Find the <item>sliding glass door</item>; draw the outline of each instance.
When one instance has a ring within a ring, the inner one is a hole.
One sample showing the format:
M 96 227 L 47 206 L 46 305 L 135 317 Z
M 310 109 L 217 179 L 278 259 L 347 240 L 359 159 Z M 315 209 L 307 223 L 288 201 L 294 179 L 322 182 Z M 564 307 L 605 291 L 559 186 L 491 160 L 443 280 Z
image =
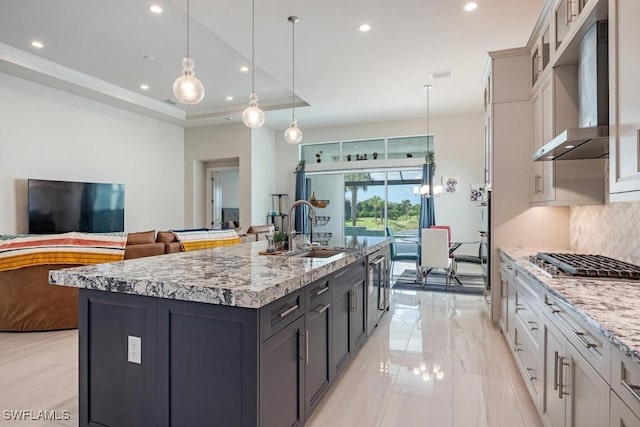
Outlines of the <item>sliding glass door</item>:
M 418 190 L 422 179 L 422 170 L 416 169 L 396 170 L 376 170 L 344 171 L 328 173 L 309 174 L 307 179 L 309 195 L 327 203 L 325 207 L 317 209 L 317 215 L 322 216 L 326 224 L 316 226 L 314 232 L 322 232 L 331 233 L 331 244 L 340 244 L 345 237 L 360 236 L 385 236 L 385 227 L 390 227 L 395 235 L 417 236 L 419 225 L 420 197 Z

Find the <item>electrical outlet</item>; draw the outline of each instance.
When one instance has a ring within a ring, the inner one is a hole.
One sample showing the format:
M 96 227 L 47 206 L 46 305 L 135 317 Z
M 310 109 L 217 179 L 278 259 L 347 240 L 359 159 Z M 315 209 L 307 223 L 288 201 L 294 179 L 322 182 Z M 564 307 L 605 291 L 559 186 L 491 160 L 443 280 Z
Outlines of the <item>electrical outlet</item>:
M 141 364 L 141 338 L 134 336 L 128 336 L 128 362 L 134 363 Z

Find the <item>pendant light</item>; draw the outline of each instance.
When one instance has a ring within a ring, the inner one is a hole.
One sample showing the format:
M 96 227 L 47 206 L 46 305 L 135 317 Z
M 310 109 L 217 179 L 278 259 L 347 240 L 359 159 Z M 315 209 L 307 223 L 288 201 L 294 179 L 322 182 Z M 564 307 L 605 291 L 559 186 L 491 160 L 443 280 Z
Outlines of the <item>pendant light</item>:
M 299 144 L 302 140 L 302 131 L 297 127 L 297 123 L 295 115 L 295 23 L 299 22 L 299 18 L 295 16 L 291 16 L 287 18 L 292 25 L 292 119 L 289 128 L 284 133 L 285 141 L 290 144 Z
M 255 13 L 255 0 L 252 0 L 252 91 L 249 98 L 249 106 L 242 112 L 242 121 L 247 127 L 254 128 L 259 128 L 265 123 L 265 115 L 258 105 L 258 98 L 255 92 Z
M 179 102 L 185 104 L 197 104 L 203 99 L 205 91 L 203 84 L 195 77 L 194 66 L 194 62 L 189 54 L 189 0 L 187 1 L 186 43 L 187 52 L 185 57 L 182 62 L 183 69 L 181 75 L 173 82 L 173 93 Z

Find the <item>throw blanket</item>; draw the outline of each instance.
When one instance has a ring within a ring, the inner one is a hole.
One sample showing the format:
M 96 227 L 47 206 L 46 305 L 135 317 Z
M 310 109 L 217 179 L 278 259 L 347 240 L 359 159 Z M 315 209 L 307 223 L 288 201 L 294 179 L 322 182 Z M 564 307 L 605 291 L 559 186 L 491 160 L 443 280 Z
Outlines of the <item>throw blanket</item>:
M 92 264 L 119 261 L 123 260 L 127 237 L 126 233 L 87 233 L 72 232 L 63 234 L 40 235 L 0 236 L 0 272 L 38 265 L 53 264 Z
M 197 231 L 173 231 L 177 239 L 180 243 L 183 251 L 189 251 L 234 245 L 240 243 L 240 236 L 233 230 L 201 230 Z

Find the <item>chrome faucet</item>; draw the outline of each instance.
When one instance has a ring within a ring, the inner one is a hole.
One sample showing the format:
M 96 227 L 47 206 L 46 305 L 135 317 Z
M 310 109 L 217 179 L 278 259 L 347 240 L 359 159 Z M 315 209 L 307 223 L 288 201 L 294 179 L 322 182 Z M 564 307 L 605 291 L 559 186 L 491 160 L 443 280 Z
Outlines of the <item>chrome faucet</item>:
M 288 240 L 289 250 L 291 251 L 295 249 L 293 246 L 294 244 L 294 233 L 293 226 L 292 215 L 294 208 L 301 205 L 305 205 L 309 206 L 309 217 L 311 221 L 312 226 L 315 222 L 316 218 L 316 214 L 314 206 L 306 200 L 296 200 L 292 205 L 289 213 L 288 236 Z

